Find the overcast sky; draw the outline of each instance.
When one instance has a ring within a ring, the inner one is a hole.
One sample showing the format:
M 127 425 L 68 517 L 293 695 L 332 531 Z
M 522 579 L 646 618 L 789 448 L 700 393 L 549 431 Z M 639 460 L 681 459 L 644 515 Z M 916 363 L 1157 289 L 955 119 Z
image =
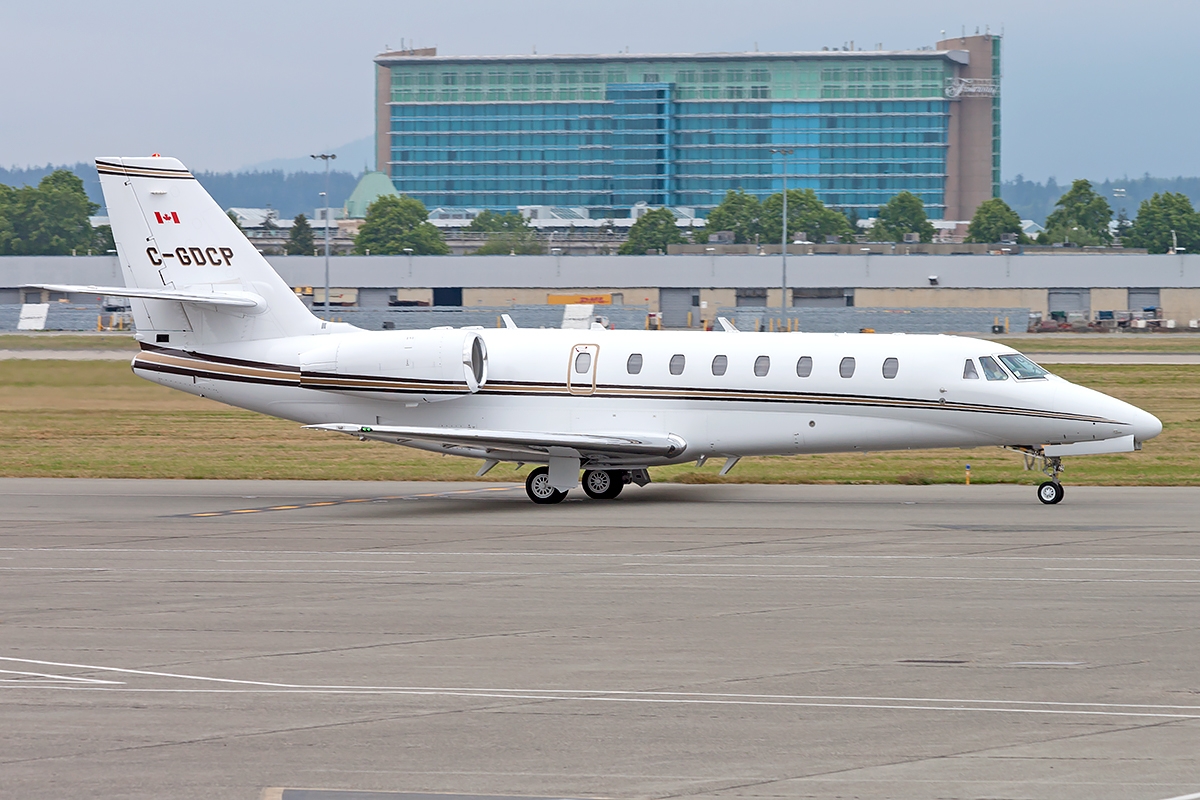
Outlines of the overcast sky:
M 854 40 L 857 47 L 903 49 L 932 45 L 945 32 L 1003 31 L 1003 175 L 1045 178 L 1200 175 L 1195 79 L 1200 73 L 1200 4 L 1194 0 L 1115 2 L 1104 0 L 1014 0 L 1010 2 L 883 0 L 800 2 L 793 0 L 607 0 L 603 2 L 475 0 L 380 0 L 152 3 L 130 0 L 5 1 L 0 26 L 0 164 L 11 166 L 74 162 L 100 155 L 171 154 L 197 170 L 228 170 L 278 157 L 300 156 L 372 135 L 373 56 L 390 46 L 436 46 L 441 54 L 606 53 L 628 48 L 635 53 L 816 50 Z

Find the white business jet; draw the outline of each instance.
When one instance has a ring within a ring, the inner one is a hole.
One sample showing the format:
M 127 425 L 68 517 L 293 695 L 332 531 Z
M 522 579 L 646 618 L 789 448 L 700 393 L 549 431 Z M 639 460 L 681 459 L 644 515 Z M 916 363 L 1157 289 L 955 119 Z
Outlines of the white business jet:
M 1059 476 L 1064 456 L 1135 451 L 1161 431 L 1161 421 L 1137 407 L 1056 377 L 1009 347 L 976 339 L 937 335 L 805 334 L 741 333 L 722 320 L 725 333 L 523 329 L 443 328 L 411 331 L 372 331 L 321 320 L 312 314 L 178 160 L 154 156 L 96 160 L 126 287 L 42 285 L 49 290 L 129 297 L 141 348 L 131 365 L 137 375 L 166 386 L 320 429 L 484 461 L 480 476 L 500 462 L 536 463 L 525 484 L 534 503 L 556 504 L 581 482 L 589 498 L 614 499 L 628 483 L 647 484 L 651 466 L 724 459 L 723 475 L 745 456 L 756 455 L 999 446 L 1019 450 L 1049 476 L 1036 493 L 1044 504 L 1064 498 Z

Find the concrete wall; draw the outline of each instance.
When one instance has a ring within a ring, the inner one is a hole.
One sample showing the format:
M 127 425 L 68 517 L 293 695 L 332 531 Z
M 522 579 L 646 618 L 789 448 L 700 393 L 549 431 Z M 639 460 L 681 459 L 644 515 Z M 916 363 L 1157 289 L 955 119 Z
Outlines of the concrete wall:
M 1024 307 L 1048 317 L 1048 289 L 971 289 L 930 287 L 919 289 L 856 289 L 855 294 L 855 307 L 979 308 Z
M 1128 310 L 1129 289 L 1099 288 L 1092 288 L 1090 294 L 1091 314 L 1101 310 Z
M 1164 288 L 1160 292 L 1160 303 L 1163 310 L 1164 319 L 1174 319 L 1181 325 L 1186 326 L 1191 319 L 1200 319 L 1200 289 L 1192 288 L 1188 289 Z

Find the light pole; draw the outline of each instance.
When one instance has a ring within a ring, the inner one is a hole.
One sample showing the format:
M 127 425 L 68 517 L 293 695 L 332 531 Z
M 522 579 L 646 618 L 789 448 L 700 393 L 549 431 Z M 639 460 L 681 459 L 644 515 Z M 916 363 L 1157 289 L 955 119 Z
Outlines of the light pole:
M 788 201 L 787 190 L 787 157 L 795 152 L 793 148 L 770 149 L 771 154 L 778 154 L 782 156 L 783 199 L 782 206 L 782 231 L 781 240 L 782 250 L 781 311 L 786 315 L 787 305 L 787 261 L 788 227 L 788 218 L 787 205 Z
M 313 154 L 311 158 L 323 160 L 325 165 L 325 191 L 320 194 L 325 199 L 324 224 L 324 263 L 325 271 L 324 306 L 325 318 L 328 323 L 330 316 L 330 267 L 329 263 L 330 253 L 329 217 L 329 184 L 330 162 L 336 158 L 336 154 Z

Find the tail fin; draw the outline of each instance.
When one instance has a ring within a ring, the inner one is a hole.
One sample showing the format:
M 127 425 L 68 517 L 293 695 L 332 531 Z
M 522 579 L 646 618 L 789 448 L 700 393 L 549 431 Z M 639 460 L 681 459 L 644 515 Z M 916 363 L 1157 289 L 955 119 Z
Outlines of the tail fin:
M 164 299 L 131 298 L 131 305 L 140 339 L 189 346 L 320 333 L 323 327 L 188 170 L 175 158 L 100 158 L 96 163 L 127 288 L 149 290 L 146 294 L 171 290 L 181 294 L 244 293 L 261 297 L 263 301 L 251 309 L 228 304 L 207 306 Z

